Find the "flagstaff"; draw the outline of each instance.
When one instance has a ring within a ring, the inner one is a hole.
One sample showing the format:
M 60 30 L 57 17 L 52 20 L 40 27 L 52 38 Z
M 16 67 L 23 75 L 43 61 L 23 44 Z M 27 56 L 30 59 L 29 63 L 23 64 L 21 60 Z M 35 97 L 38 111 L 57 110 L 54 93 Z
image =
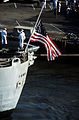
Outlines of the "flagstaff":
M 30 41 L 31 38 L 34 32 L 36 27 L 38 24 L 39 20 L 44 8 L 45 8 L 46 2 L 46 0 L 45 0 L 40 12 L 36 22 L 31 35 L 27 44 L 25 51 L 26 52 L 28 48 Z

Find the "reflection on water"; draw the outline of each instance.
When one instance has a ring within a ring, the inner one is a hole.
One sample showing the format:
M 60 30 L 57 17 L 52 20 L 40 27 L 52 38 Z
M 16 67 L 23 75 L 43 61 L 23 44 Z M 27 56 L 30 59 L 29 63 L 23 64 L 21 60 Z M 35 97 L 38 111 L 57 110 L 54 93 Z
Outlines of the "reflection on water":
M 36 61 L 34 66 L 30 67 L 29 71 L 28 72 L 27 80 L 22 93 L 21 97 L 17 106 L 15 110 L 12 115 L 12 118 L 8 119 L 11 120 L 79 120 L 79 65 L 75 64 L 63 63 L 63 64 L 52 62 L 51 63 L 44 61 Z

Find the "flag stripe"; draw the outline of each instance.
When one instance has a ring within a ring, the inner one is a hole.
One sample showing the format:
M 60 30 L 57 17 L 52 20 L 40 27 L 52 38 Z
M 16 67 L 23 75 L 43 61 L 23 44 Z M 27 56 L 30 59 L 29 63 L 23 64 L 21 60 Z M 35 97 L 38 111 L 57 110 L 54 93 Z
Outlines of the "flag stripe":
M 59 55 L 61 55 L 61 53 L 57 46 L 51 39 L 48 34 L 47 36 L 46 36 L 48 40 L 52 45 Z
M 30 39 L 32 43 L 33 42 L 36 41 L 34 42 L 39 42 L 43 44 L 44 45 L 46 50 L 47 50 L 47 58 L 49 62 L 49 51 L 46 43 L 41 40 L 37 39 L 36 40 L 32 38 Z

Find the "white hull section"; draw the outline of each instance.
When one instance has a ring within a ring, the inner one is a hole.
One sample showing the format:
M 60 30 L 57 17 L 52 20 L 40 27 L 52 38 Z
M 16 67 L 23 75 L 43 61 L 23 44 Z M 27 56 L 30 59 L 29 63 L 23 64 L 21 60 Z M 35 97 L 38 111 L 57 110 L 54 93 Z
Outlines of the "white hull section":
M 17 104 L 22 91 L 22 89 L 24 85 L 25 82 L 28 69 L 28 61 L 24 62 L 25 63 L 20 63 L 20 59 L 19 58 L 15 58 L 17 59 L 17 61 L 14 59 L 13 58 L 12 65 L 13 66 L 0 68 L 0 112 L 1 112 L 13 109 L 15 108 Z

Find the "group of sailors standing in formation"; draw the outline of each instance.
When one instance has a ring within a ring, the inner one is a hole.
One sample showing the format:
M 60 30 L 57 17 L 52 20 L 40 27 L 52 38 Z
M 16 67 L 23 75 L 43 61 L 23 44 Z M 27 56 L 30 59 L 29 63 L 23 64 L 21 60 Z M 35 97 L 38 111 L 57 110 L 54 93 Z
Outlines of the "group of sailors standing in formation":
M 17 31 L 19 34 L 19 47 L 22 48 L 23 48 L 24 44 L 24 41 L 26 38 L 25 34 L 23 29 L 21 30 L 17 30 Z M 4 28 L 1 32 L 1 38 L 2 44 L 7 44 L 7 28 Z
M 65 3 L 65 8 L 64 8 L 66 12 L 66 14 L 69 14 L 70 10 L 72 12 L 77 12 L 77 8 L 79 11 L 79 0 L 67 0 L 63 1 L 59 0 L 50 0 L 50 2 L 49 6 L 52 11 L 53 9 L 57 10 L 58 13 L 60 13 L 62 8 L 62 4 Z M 38 1 L 42 1 L 42 7 L 43 5 L 45 0 L 40 0 Z M 62 11 L 64 11 L 63 9 Z
M 68 16 L 71 10 L 72 13 L 73 12 L 77 12 L 79 9 L 79 0 L 65 0 L 66 12 Z
M 50 2 L 49 6 L 51 10 L 56 9 L 57 9 L 58 12 L 62 11 L 61 10 L 61 1 L 57 0 L 50 0 Z M 42 2 L 42 7 L 43 5 L 45 1 L 46 0 L 38 0 Z M 45 7 L 46 9 L 46 4 Z

